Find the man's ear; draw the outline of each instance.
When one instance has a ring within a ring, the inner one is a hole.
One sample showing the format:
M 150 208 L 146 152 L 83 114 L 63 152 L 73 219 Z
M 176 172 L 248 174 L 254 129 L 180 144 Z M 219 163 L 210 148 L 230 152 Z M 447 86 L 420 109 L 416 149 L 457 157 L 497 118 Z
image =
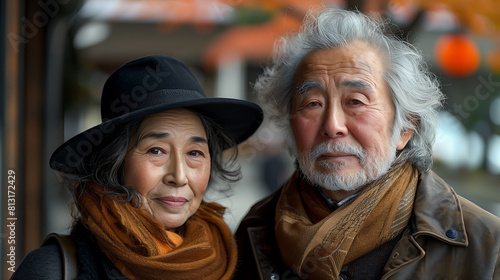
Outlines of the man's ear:
M 399 151 L 403 150 L 406 146 L 410 139 L 414 136 L 415 130 L 418 126 L 419 122 L 418 118 L 414 115 L 413 114 L 410 118 L 410 120 L 413 126 L 413 129 L 408 128 L 401 132 L 401 138 L 399 142 L 398 141 L 397 150 Z
M 401 138 L 399 142 L 398 141 L 397 149 L 398 151 L 403 150 L 409 141 L 413 136 L 414 134 L 414 130 L 408 130 L 401 133 Z

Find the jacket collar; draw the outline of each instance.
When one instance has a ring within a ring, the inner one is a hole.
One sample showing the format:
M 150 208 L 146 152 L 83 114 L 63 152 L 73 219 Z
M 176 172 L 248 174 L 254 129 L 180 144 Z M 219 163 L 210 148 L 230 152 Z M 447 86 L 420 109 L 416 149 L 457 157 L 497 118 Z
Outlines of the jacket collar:
M 417 190 L 414 207 L 414 220 L 412 234 L 415 238 L 422 235 L 426 235 L 434 237 L 444 242 L 455 245 L 468 246 L 468 241 L 463 218 L 462 208 L 460 204 L 458 196 L 449 185 L 442 180 L 439 176 L 432 171 L 421 173 L 419 186 Z

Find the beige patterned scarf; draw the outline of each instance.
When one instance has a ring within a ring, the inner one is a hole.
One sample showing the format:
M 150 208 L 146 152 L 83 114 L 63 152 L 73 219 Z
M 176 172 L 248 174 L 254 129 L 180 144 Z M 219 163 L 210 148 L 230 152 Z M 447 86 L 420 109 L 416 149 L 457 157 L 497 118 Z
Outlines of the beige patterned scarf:
M 337 279 L 342 266 L 360 257 L 393 238 L 403 231 L 410 219 L 418 178 L 418 171 L 408 162 L 395 167 L 387 174 L 368 186 L 362 193 L 333 212 L 324 204 L 316 191 L 305 180 L 301 180 L 297 171 L 285 185 L 277 205 L 276 218 L 276 239 L 284 262 L 290 269 L 295 270 L 302 278 L 321 279 Z

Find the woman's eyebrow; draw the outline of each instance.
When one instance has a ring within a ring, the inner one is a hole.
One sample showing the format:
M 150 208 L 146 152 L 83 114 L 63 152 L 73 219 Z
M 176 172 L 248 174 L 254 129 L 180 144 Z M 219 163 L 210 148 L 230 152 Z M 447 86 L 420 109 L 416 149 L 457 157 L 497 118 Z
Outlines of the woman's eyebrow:
M 163 139 L 169 137 L 170 135 L 169 133 L 151 132 L 149 132 L 143 135 L 139 138 L 139 141 L 141 141 L 148 138 L 159 139 Z
M 191 141 L 195 143 L 208 143 L 207 139 L 204 138 L 199 136 L 194 136 L 190 138 Z
M 169 137 L 171 135 L 168 133 L 153 132 L 149 132 L 140 137 L 139 142 L 143 140 L 148 138 L 157 139 L 164 139 Z M 191 138 L 190 136 L 190 141 L 196 143 L 208 143 L 208 140 L 203 137 L 199 136 L 192 136 Z

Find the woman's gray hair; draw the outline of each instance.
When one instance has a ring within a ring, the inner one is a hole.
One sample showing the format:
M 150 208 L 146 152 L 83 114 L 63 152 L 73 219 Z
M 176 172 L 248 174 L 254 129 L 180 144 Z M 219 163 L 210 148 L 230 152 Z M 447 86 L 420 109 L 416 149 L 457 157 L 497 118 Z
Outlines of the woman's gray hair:
M 94 183 L 106 187 L 105 193 L 113 196 L 118 200 L 122 202 L 132 202 L 137 206 L 141 201 L 139 194 L 129 186 L 126 186 L 123 181 L 123 171 L 122 166 L 126 155 L 130 148 L 137 145 L 138 132 L 143 119 L 139 119 L 122 124 L 117 126 L 111 134 L 105 138 L 109 140 L 93 151 L 90 157 L 84 160 L 84 163 L 80 165 L 77 175 L 60 173 L 66 185 L 74 197 L 76 203 L 80 202 L 78 198 L 82 192 L 85 192 L 88 184 Z M 219 183 L 232 183 L 238 181 L 241 177 L 240 167 L 236 162 L 238 151 L 236 148 L 231 149 L 226 152 L 224 147 L 236 147 L 236 140 L 220 126 L 210 119 L 199 113 L 198 114 L 207 135 L 207 139 L 211 158 L 211 164 L 209 186 L 215 181 Z
M 304 56 L 314 50 L 344 47 L 355 41 L 363 41 L 368 43 L 385 55 L 386 65 L 384 78 L 389 87 L 395 109 L 395 115 L 393 127 L 393 134 L 413 130 L 415 134 L 404 149 L 399 155 L 399 160 L 409 160 L 418 168 L 423 171 L 428 170 L 432 167 L 432 147 L 435 140 L 437 114 L 444 98 L 437 80 L 428 69 L 419 51 L 409 43 L 402 41 L 389 32 L 389 23 L 374 19 L 359 12 L 325 8 L 309 12 L 305 19 L 300 31 L 296 34 L 283 38 L 276 44 L 272 63 L 264 69 L 264 73 L 257 79 L 254 89 L 261 103 L 271 119 L 275 120 L 287 136 L 286 144 L 292 155 L 297 156 L 295 143 L 290 123 L 290 115 L 294 78 L 298 66 Z

